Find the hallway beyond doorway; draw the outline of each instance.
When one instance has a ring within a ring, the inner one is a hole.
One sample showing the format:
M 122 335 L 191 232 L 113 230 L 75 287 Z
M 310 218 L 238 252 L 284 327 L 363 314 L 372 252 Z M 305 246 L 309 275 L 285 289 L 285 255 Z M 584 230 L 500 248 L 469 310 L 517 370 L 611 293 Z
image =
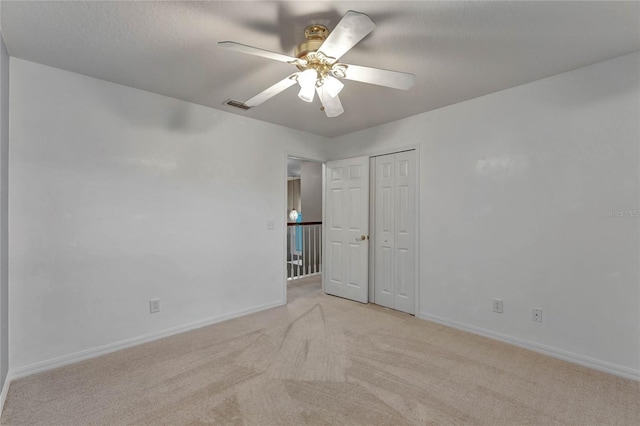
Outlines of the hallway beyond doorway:
M 322 275 L 319 274 L 294 280 L 289 280 L 287 284 L 287 299 L 288 303 L 302 297 L 315 297 L 322 294 Z

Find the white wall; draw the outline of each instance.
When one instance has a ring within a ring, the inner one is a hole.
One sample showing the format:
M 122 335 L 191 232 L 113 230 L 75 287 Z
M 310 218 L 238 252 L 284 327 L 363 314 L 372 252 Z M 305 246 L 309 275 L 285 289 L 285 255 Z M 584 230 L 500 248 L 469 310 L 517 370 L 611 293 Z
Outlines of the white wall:
M 640 56 L 636 53 L 332 140 L 332 159 L 386 151 L 415 144 L 420 147 L 420 316 L 504 339 L 622 375 L 640 378 L 640 352 L 639 219 L 639 92 Z M 504 299 L 504 314 L 491 313 L 491 298 Z M 531 307 L 543 308 L 543 323 L 531 322 Z M 623 217 L 606 215 L 609 210 Z
M 0 389 L 3 388 L 8 371 L 8 253 L 8 181 L 9 151 L 9 56 L 0 31 Z M 0 397 L 0 403 L 4 402 Z
M 640 376 L 640 295 L 638 271 L 638 217 L 607 217 L 606 211 L 638 210 L 639 54 L 634 54 L 333 140 L 323 138 L 24 61 L 11 58 L 10 231 L 10 363 L 12 371 L 31 371 L 121 342 L 282 302 L 285 184 L 286 154 L 306 158 L 337 158 L 382 152 L 417 144 L 420 148 L 420 315 L 510 340 L 618 373 Z M 148 298 L 162 299 L 162 313 L 148 314 Z M 544 308 L 544 323 L 530 322 L 530 307 Z M 491 313 L 491 298 L 504 298 L 504 315 Z M 265 225 L 272 218 L 277 230 L 267 232 Z
M 285 198 L 286 155 L 323 159 L 326 142 L 324 138 L 21 60 L 11 58 L 11 139 L 9 189 L 10 257 L 10 367 L 19 374 L 62 363 L 125 341 L 283 303 Z M 148 300 L 161 298 L 161 313 L 150 315 Z M 275 230 L 266 230 L 267 220 L 275 220 Z
M 308 222 L 317 222 L 322 221 L 322 164 L 317 162 L 302 161 L 301 166 L 300 193 L 301 211 L 303 215 L 303 221 Z

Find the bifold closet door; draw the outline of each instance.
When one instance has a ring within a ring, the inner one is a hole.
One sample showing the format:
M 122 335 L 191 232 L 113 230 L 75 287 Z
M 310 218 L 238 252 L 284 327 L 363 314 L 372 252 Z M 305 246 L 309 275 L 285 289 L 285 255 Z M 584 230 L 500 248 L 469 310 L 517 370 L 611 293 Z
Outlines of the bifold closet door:
M 375 157 L 375 228 L 374 281 L 375 303 L 390 308 L 413 314 L 415 313 L 415 210 L 416 204 L 415 183 L 416 179 L 415 162 L 415 150 Z

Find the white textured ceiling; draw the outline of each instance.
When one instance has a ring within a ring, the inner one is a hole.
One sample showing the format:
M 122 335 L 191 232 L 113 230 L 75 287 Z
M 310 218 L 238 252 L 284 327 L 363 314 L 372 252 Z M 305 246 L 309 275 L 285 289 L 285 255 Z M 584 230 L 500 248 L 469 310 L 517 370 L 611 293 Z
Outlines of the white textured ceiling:
M 13 56 L 281 125 L 333 137 L 438 108 L 635 51 L 640 49 L 640 2 L 415 2 L 393 1 L 349 2 L 316 1 L 292 2 L 48 2 L 2 1 L 1 27 L 9 52 Z M 310 104 L 300 101 L 294 86 L 258 107 L 245 112 L 222 104 L 229 98 L 244 101 L 296 70 L 291 65 L 229 51 L 215 46 L 218 41 L 230 40 L 290 55 L 295 45 L 304 39 L 303 30 L 310 23 L 321 23 L 332 29 L 348 9 L 366 13 L 376 22 L 378 28 L 342 58 L 342 62 L 414 73 L 417 77 L 415 87 L 407 92 L 355 82 L 346 81 L 341 97 L 346 112 L 337 118 L 326 118 L 317 100 Z

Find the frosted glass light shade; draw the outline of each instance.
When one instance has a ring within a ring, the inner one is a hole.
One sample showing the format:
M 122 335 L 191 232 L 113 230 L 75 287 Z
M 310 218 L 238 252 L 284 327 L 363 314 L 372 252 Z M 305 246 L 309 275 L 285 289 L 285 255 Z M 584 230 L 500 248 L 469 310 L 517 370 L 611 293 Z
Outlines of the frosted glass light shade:
M 308 69 L 298 75 L 298 82 L 301 88 L 297 96 L 302 100 L 306 102 L 312 102 L 314 98 L 315 92 L 315 85 L 318 77 L 317 72 L 313 69 Z
M 327 94 L 331 97 L 334 97 L 338 95 L 342 89 L 343 89 L 344 85 L 341 81 L 336 78 L 332 76 L 327 76 L 324 80 L 323 86 L 326 94 Z
M 317 88 L 317 91 L 325 112 L 326 116 L 330 118 L 340 116 L 344 111 L 344 110 L 338 95 L 331 97 L 327 92 L 323 84 L 323 86 Z
M 297 220 L 298 216 L 298 212 L 294 209 L 292 209 L 289 213 L 289 219 L 293 222 L 295 222 Z

